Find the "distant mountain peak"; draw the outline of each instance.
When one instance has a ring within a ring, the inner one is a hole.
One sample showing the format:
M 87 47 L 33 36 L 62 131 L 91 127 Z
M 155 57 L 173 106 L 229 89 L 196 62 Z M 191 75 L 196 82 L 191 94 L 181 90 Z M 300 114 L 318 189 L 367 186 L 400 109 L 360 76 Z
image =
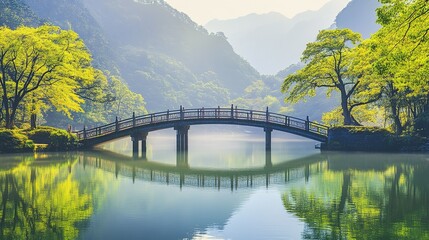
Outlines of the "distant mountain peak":
M 382 5 L 378 0 L 352 0 L 336 17 L 335 21 L 337 28 L 349 28 L 354 31 L 361 33 L 364 38 L 368 38 L 373 33 L 377 31 L 381 27 L 376 22 L 376 9 Z
M 277 12 L 272 12 L 261 14 L 250 14 L 235 19 L 223 20 L 212 20 L 204 26 L 211 32 L 223 32 L 233 47 L 236 52 L 242 56 L 253 66 L 260 72 L 264 74 L 274 74 L 288 65 L 298 62 L 305 47 L 308 42 L 314 41 L 319 31 L 330 27 L 334 22 L 335 17 L 347 4 L 350 0 L 332 0 L 316 11 L 306 11 L 299 14 L 292 18 L 289 18 Z

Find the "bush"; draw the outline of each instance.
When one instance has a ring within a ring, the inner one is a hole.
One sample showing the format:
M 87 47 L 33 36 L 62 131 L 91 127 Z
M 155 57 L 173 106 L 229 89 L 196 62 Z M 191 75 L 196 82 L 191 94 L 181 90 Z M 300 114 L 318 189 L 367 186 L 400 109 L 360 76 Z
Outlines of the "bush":
M 342 126 L 338 127 L 334 127 L 329 130 L 340 131 L 345 131 L 349 133 L 376 133 L 389 135 L 391 132 L 384 128 L 376 127 L 357 126 Z
M 55 129 L 42 128 L 39 128 L 32 130 L 27 133 L 29 139 L 33 140 L 35 143 L 40 144 L 50 144 L 50 136 L 53 130 Z
M 32 146 L 32 149 L 36 149 L 36 146 L 38 151 L 53 150 L 58 151 L 71 150 L 76 148 L 78 142 L 76 136 L 64 130 L 51 127 L 42 126 L 32 130 L 23 130 L 22 133 L 27 135 L 31 142 L 28 143 L 29 146 Z
M 373 127 L 353 126 L 346 126 L 342 127 L 334 127 L 329 130 L 328 141 L 328 149 L 331 150 L 359 151 L 391 151 L 393 145 L 389 142 L 392 135 L 386 129 Z
M 57 130 L 52 131 L 50 132 L 49 141 L 49 147 L 50 149 L 59 150 L 70 150 L 75 148 L 77 144 L 77 138 L 73 135 L 64 130 L 57 129 Z
M 394 149 L 405 152 L 416 151 L 420 151 L 420 148 L 425 144 L 427 140 L 425 138 L 417 136 L 395 136 L 390 139 L 390 144 L 393 145 Z
M 18 132 L 17 130 L 13 130 L 3 129 L 1 130 L 0 131 L 0 152 L 5 153 L 16 152 L 21 151 L 33 151 L 34 149 L 34 145 L 33 141 L 29 140 L 27 136 Z

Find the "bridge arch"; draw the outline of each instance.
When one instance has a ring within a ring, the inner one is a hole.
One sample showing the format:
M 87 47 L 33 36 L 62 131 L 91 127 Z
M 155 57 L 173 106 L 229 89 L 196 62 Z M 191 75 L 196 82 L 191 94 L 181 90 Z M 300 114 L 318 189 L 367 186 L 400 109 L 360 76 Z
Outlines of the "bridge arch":
M 329 128 L 318 123 L 281 114 L 269 112 L 267 107 L 266 111 L 257 111 L 246 109 L 239 109 L 231 104 L 231 108 L 209 108 L 185 109 L 181 106 L 179 110 L 175 110 L 148 114 L 140 116 L 133 115 L 130 119 L 118 120 L 117 118 L 115 122 L 102 126 L 89 129 L 84 128 L 83 130 L 76 132 L 79 142 L 83 148 L 91 148 L 99 144 L 128 136 L 131 136 L 133 143 L 133 153 L 138 155 L 138 144 L 141 140 L 143 155 L 145 154 L 147 133 L 163 129 L 174 128 L 177 132 L 177 151 L 186 153 L 188 149 L 188 133 L 189 127 L 193 125 L 214 124 L 221 124 L 257 127 L 264 129 L 266 138 L 266 149 L 268 153 L 271 149 L 271 132 L 274 130 L 294 134 L 303 137 L 322 142 L 326 142 L 328 134 Z

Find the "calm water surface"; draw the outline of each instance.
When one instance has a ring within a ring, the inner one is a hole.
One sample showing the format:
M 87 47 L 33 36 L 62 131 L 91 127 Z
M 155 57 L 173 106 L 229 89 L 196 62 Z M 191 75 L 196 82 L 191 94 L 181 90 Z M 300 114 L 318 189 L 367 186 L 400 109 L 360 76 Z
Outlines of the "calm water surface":
M 0 239 L 429 239 L 429 155 L 360 154 L 320 153 L 314 149 L 315 143 L 283 134 L 274 134 L 273 151 L 267 165 L 262 134 L 215 134 L 200 129 L 199 133 L 190 133 L 190 149 L 187 163 L 176 161 L 174 132 L 163 132 L 149 135 L 148 160 L 134 160 L 130 157 L 131 149 L 129 139 L 106 145 L 103 152 L 94 152 L 0 155 Z

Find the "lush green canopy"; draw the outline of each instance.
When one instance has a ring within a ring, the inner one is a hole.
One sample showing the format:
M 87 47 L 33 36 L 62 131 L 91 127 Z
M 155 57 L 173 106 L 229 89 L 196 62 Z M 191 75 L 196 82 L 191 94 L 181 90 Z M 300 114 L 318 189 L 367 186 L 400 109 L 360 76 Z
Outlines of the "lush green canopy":
M 42 98 L 48 100 L 57 110 L 69 115 L 71 111 L 77 112 L 82 111 L 81 105 L 84 101 L 76 92 L 80 82 L 87 84 L 94 82 L 94 70 L 91 66 L 91 57 L 84 44 L 75 32 L 62 30 L 58 27 L 45 25 L 37 28 L 25 27 L 19 27 L 15 31 L 4 27 L 0 29 L 0 80 L 2 100 L 2 111 L 6 123 L 6 127 L 10 128 L 14 126 L 15 118 L 18 110 L 22 105 L 27 97 L 32 93 L 32 100 L 35 108 Z

